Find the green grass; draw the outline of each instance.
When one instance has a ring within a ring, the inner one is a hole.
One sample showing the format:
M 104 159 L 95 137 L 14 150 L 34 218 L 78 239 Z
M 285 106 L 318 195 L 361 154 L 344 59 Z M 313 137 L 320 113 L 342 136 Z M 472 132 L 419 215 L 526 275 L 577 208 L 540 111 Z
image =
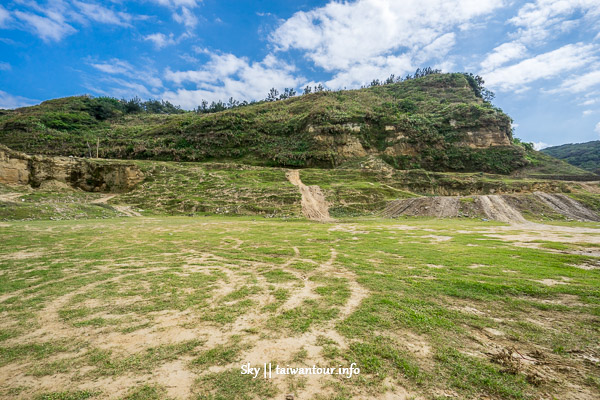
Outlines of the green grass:
M 598 395 L 598 366 L 584 359 L 595 355 L 600 335 L 600 276 L 597 269 L 580 269 L 576 265 L 598 263 L 598 258 L 575 253 L 598 249 L 597 235 L 587 233 L 589 240 L 575 239 L 567 232 L 554 242 L 539 234 L 539 248 L 523 248 L 503 236 L 520 233 L 517 227 L 507 231 L 503 224 L 466 219 L 437 220 L 420 218 L 389 220 L 374 218 L 343 219 L 328 225 L 295 219 L 211 217 L 167 217 L 5 222 L 0 231 L 0 364 L 8 377 L 0 386 L 1 398 L 78 398 L 110 396 L 117 392 L 124 398 L 172 398 L 168 370 L 185 374 L 191 397 L 211 399 L 277 398 L 289 390 L 302 396 L 307 387 L 317 387 L 324 398 L 381 397 L 389 388 L 404 387 L 410 395 L 433 400 L 440 392 L 455 393 L 457 398 L 526 399 L 543 396 L 568 397 L 566 381 L 574 388 Z M 357 364 L 362 372 L 354 378 L 328 377 L 319 385 L 309 378 L 263 380 L 239 374 L 244 362 L 297 366 Z M 494 362 L 493 354 L 512 347 L 528 358 L 542 357 L 553 378 L 536 381 L 537 364 L 524 364 L 515 374 Z M 41 383 L 58 375 L 72 384 L 50 390 Z M 561 226 L 590 229 L 599 225 L 561 222 Z

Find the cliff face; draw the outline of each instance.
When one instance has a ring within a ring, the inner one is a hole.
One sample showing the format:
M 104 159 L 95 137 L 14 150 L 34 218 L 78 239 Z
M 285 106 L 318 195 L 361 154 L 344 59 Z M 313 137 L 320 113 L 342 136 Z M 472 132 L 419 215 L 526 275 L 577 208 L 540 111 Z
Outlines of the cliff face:
M 58 181 L 86 191 L 121 192 L 130 190 L 144 178 L 142 172 L 133 164 L 98 161 L 71 157 L 30 156 L 23 153 L 14 151 L 0 144 L 0 182 L 6 184 L 30 185 L 34 187 L 39 187 L 48 181 Z

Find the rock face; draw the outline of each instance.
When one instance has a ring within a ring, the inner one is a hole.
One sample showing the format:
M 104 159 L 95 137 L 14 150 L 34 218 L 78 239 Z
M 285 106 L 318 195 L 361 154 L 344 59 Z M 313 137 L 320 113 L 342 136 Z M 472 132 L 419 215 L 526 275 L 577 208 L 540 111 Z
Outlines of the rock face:
M 495 146 L 510 146 L 511 144 L 509 136 L 504 132 L 498 129 L 493 129 L 485 128 L 478 131 L 467 131 L 465 134 L 465 140 L 461 144 L 474 148 L 485 148 Z
M 23 153 L 14 151 L 0 144 L 0 183 L 30 185 L 37 188 L 47 181 L 56 181 L 65 183 L 75 188 L 79 188 L 88 191 L 121 192 L 130 190 L 145 177 L 136 165 L 130 163 L 114 162 L 67 157 L 30 156 Z
M 312 140 L 319 149 L 326 149 L 329 153 L 335 155 L 337 162 L 371 155 L 400 156 L 417 157 L 424 145 L 418 143 L 418 139 L 409 131 L 405 131 L 400 127 L 389 125 L 382 127 L 375 127 L 368 123 L 358 124 L 332 124 L 324 126 L 308 125 L 306 132 L 312 135 Z M 496 125 L 490 124 L 477 127 L 459 127 L 453 119 L 449 124 L 461 139 L 456 142 L 456 146 L 474 149 L 483 149 L 493 147 L 511 147 L 511 130 L 510 123 L 506 125 Z M 363 131 L 373 134 L 383 136 L 384 148 L 367 147 L 363 146 L 360 136 Z M 426 145 L 442 149 L 446 144 L 439 143 Z

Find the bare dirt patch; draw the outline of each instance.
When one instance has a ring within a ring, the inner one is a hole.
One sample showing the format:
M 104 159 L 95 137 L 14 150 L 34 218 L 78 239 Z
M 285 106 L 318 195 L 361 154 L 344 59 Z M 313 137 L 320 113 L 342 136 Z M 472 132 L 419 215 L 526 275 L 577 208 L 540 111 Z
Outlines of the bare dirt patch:
M 329 214 L 329 205 L 320 187 L 316 186 L 310 186 L 304 185 L 300 179 L 299 170 L 289 170 L 286 175 L 290 183 L 299 188 L 302 196 L 301 202 L 303 215 L 308 219 L 323 222 L 329 222 L 333 220 Z

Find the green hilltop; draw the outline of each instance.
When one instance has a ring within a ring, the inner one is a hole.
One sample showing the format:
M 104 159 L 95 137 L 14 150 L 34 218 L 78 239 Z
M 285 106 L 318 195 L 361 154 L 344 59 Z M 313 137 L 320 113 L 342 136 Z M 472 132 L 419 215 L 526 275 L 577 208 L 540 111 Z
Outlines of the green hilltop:
M 420 169 L 451 172 L 483 172 L 509 174 L 533 167 L 538 173 L 585 174 L 582 170 L 543 156 L 527 145 L 512 138 L 511 118 L 489 102 L 483 100 L 485 90 L 472 75 L 459 73 L 436 74 L 357 90 L 323 91 L 276 101 L 263 101 L 212 113 L 186 112 L 168 103 L 153 101 L 147 102 L 143 111 L 130 103 L 110 98 L 72 97 L 46 101 L 37 106 L 0 111 L 0 143 L 18 151 L 34 154 L 93 157 L 123 159 L 174 161 L 207 161 L 230 162 L 261 166 L 333 168 L 375 157 L 397 169 Z

